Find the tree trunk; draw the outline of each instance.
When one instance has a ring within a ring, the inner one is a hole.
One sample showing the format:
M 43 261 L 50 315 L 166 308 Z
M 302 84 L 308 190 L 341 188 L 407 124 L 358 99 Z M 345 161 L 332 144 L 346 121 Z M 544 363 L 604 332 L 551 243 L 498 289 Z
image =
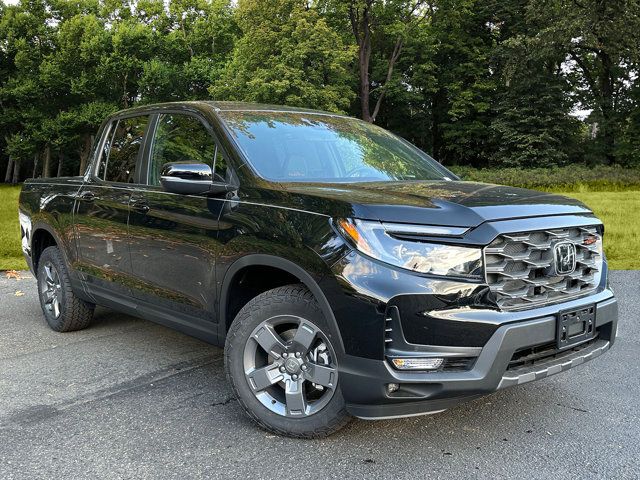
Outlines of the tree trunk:
M 14 162 L 13 158 L 9 157 L 4 181 L 5 183 L 9 183 L 11 181 L 12 177 L 12 173 L 14 166 Z
M 50 176 L 50 161 L 51 153 L 50 146 L 47 145 L 45 148 L 44 155 L 44 160 L 42 173 L 42 177 L 45 178 L 49 178 Z
M 599 77 L 599 83 L 601 102 L 602 124 L 600 128 L 604 156 L 607 164 L 613 164 L 615 161 L 615 142 L 616 138 L 615 131 L 615 115 L 613 85 L 613 63 L 610 56 L 605 51 L 600 51 L 599 55 L 602 64 L 602 68 Z
M 363 120 L 372 123 L 373 119 L 370 113 L 370 82 L 369 71 L 371 51 L 371 44 L 370 33 L 367 26 L 367 30 L 363 37 L 362 43 L 359 47 L 359 70 L 360 92 L 361 114 Z
M 376 24 L 376 19 L 371 17 L 371 10 L 374 0 L 366 0 L 361 11 L 355 4 L 359 2 L 352 1 L 349 11 L 349 17 L 353 33 L 358 46 L 359 91 L 362 119 L 370 123 L 374 123 L 381 107 L 385 94 L 385 89 L 391 80 L 395 65 L 403 48 L 403 36 L 398 36 L 387 65 L 387 72 L 385 80 L 378 88 L 380 92 L 372 113 L 371 110 L 371 98 L 370 65 L 372 50 L 371 27 Z M 424 2 L 418 1 L 414 5 L 405 22 L 407 33 L 410 29 L 409 25 L 413 20 L 414 11 Z
M 444 159 L 442 133 L 440 126 L 446 122 L 446 113 L 448 109 L 446 91 L 441 87 L 433 94 L 430 106 L 431 116 L 430 120 L 431 124 L 431 133 L 432 155 L 438 162 L 443 163 Z
M 39 155 L 40 154 L 36 153 L 34 155 L 34 161 L 33 165 L 32 178 L 36 178 L 37 173 L 37 169 L 39 157 Z
M 367 0 L 361 12 L 359 11 L 359 7 L 352 3 L 349 9 L 349 16 L 352 29 L 355 39 L 358 45 L 359 94 L 361 107 L 361 115 L 362 119 L 370 123 L 373 121 L 370 111 L 370 81 L 369 72 L 371 52 L 372 46 L 371 47 L 370 10 L 373 0 Z
M 20 168 L 20 164 L 19 160 L 14 162 L 14 167 L 12 181 L 10 182 L 14 185 L 17 185 L 19 181 Z
M 57 177 L 61 177 L 62 175 L 62 171 L 64 159 L 64 154 L 61 152 L 59 152 L 58 156 L 58 160 Z
M 93 140 L 93 135 L 85 135 L 83 140 L 84 140 L 82 145 L 80 149 L 80 162 L 79 175 L 83 176 L 86 172 L 87 166 L 87 161 L 90 153 Z
M 395 65 L 399 57 L 402 50 L 403 42 L 402 38 L 398 37 L 395 44 L 394 49 L 389 60 L 385 82 L 381 90 L 375 105 L 373 113 L 371 116 L 371 122 L 375 122 L 375 120 L 378 114 L 383 100 L 386 92 L 385 89 L 390 82 L 391 81 Z

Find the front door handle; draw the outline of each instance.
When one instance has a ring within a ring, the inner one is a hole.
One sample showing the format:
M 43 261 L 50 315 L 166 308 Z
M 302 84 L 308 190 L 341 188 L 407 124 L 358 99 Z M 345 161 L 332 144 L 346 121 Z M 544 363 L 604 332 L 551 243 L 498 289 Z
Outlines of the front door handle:
M 95 195 L 93 192 L 89 191 L 84 191 L 77 197 L 81 200 L 86 201 L 92 201 L 95 199 Z
M 131 205 L 134 210 L 140 213 L 146 214 L 150 209 L 149 205 L 141 201 L 137 201 L 139 202 L 135 202 Z

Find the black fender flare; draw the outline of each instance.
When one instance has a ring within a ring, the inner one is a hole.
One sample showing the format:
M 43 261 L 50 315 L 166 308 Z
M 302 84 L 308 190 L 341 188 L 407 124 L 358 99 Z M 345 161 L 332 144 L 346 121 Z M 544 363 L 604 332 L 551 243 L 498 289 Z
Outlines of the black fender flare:
M 33 273 L 36 274 L 36 268 L 33 246 L 34 248 L 33 241 L 38 231 L 45 231 L 52 236 L 58 247 L 61 252 L 67 266 L 71 265 L 67 249 L 68 245 L 62 240 L 54 228 L 52 228 L 50 224 L 40 221 L 39 221 L 32 224 L 32 228 L 29 248 L 31 253 L 31 261 L 34 269 Z
M 334 342 L 334 347 L 338 349 L 340 355 L 344 355 L 344 346 L 340 330 L 332 309 L 326 296 L 314 278 L 305 270 L 294 262 L 277 256 L 262 254 L 249 254 L 238 259 L 229 267 L 224 275 L 220 291 L 219 302 L 219 338 L 223 340 L 226 336 L 226 323 L 225 325 L 227 302 L 230 286 L 235 276 L 241 269 L 251 266 L 266 266 L 280 269 L 298 278 L 313 294 L 338 340 Z

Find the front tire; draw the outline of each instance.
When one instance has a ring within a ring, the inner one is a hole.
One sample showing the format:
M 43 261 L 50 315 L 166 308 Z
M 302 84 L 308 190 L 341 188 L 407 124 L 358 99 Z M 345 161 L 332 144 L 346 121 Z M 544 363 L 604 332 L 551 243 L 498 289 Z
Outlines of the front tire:
M 228 332 L 225 348 L 225 366 L 227 377 L 240 404 L 247 414 L 262 428 L 280 435 L 302 438 L 325 437 L 344 427 L 350 420 L 338 383 L 337 356 L 329 335 L 330 329 L 313 295 L 302 285 L 290 285 L 265 292 L 251 300 L 237 315 Z
M 42 253 L 38 262 L 37 277 L 39 297 L 42 309 L 46 320 L 51 329 L 58 332 L 70 332 L 86 328 L 92 320 L 95 306 L 86 302 L 76 296 L 72 289 L 68 271 L 60 251 L 56 246 L 46 247 Z

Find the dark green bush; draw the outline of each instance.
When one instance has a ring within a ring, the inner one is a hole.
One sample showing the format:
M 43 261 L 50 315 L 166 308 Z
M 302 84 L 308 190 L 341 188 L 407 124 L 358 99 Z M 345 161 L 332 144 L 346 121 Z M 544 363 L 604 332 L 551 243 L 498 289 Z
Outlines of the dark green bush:
M 523 169 L 519 168 L 485 169 L 478 169 L 460 166 L 454 166 L 449 168 L 464 180 L 507 185 L 540 190 L 551 190 L 571 192 L 590 191 L 605 191 L 640 190 L 640 168 L 627 168 L 607 166 L 588 167 L 584 166 L 573 165 L 564 167 Z

